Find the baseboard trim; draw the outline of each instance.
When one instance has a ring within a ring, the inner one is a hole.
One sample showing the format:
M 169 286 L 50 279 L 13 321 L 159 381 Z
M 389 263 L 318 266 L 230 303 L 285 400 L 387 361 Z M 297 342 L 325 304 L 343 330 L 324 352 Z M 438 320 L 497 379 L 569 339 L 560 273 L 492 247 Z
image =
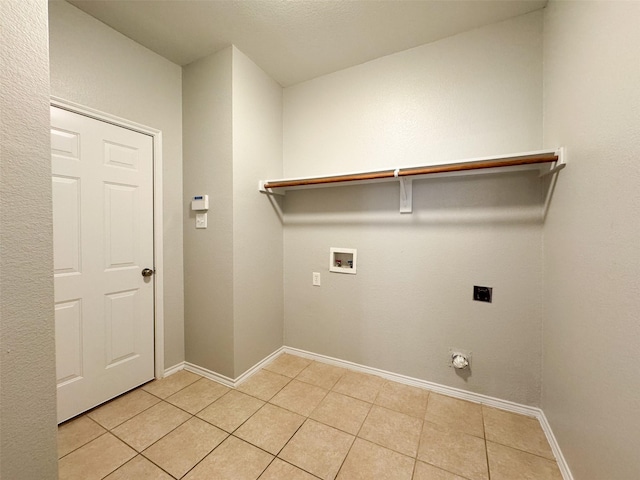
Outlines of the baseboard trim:
M 403 384 L 427 389 L 437 393 L 473 402 L 532 417 L 538 417 L 540 409 L 493 397 L 435 383 L 379 369 L 310 352 L 290 347 L 285 347 L 284 352 L 305 357 L 310 359 L 361 372 L 374 375 Z
M 546 417 L 541 409 L 485 395 L 467 391 L 379 369 L 291 347 L 285 347 L 281 349 L 283 353 L 288 353 L 324 363 L 377 376 L 406 385 L 424 388 L 437 393 L 507 411 L 536 418 L 539 422 L 547 438 L 564 480 L 574 480 L 572 475 Z
M 181 362 L 177 364 L 164 370 L 164 373 L 163 378 L 169 376 L 182 370 L 185 368 L 185 362 Z
M 540 415 L 538 419 L 545 434 L 555 457 L 562 476 L 564 480 L 575 480 L 571 472 L 564 456 L 562 452 L 544 412 L 540 409 Z
M 185 370 L 199 375 L 222 384 L 229 387 L 233 388 L 236 386 L 234 380 L 226 376 L 222 375 L 210 370 L 191 363 L 189 362 L 185 362 Z
M 235 379 L 235 385 L 233 386 L 238 386 L 248 379 L 265 365 L 270 362 L 284 352 L 286 347 L 281 347 L 275 351 L 256 364 L 252 367 L 245 371 L 245 372 Z
M 185 370 L 195 373 L 204 377 L 222 384 L 231 388 L 236 388 L 245 381 L 284 351 L 284 347 L 281 347 L 251 367 L 235 379 L 222 375 L 213 371 L 188 362 L 183 362 Z
M 312 360 L 344 368 L 377 376 L 406 385 L 424 388 L 437 393 L 507 411 L 536 418 L 539 422 L 547 438 L 564 480 L 574 480 L 570 470 L 544 413 L 540 408 L 525 405 L 477 393 L 467 391 L 363 365 L 352 362 L 291 347 L 283 346 L 278 349 L 257 363 L 235 379 L 230 378 L 186 361 L 165 370 L 166 377 L 183 369 L 220 383 L 231 388 L 235 388 L 247 380 L 258 371 L 281 354 L 286 353 L 306 358 Z

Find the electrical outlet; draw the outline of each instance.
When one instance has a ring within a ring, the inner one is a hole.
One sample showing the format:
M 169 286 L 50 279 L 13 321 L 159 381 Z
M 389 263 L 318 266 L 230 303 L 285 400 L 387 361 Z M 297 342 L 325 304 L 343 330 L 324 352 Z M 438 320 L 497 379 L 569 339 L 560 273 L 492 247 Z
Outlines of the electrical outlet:
M 483 302 L 492 303 L 492 287 L 474 286 L 473 291 L 473 300 Z
M 197 213 L 196 216 L 196 229 L 206 229 L 207 227 L 207 213 Z
M 321 284 L 321 277 L 319 272 L 313 272 L 312 274 L 312 278 L 313 286 L 320 286 Z

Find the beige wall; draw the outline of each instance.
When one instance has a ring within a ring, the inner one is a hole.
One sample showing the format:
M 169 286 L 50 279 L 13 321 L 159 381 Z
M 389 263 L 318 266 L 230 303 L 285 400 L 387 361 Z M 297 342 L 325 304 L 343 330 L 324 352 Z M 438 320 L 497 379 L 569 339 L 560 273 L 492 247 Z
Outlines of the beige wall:
M 234 378 L 233 312 L 233 194 L 232 93 L 232 47 L 184 67 L 183 80 L 184 156 L 184 209 L 185 318 L 186 361 L 229 377 Z M 208 228 L 195 230 L 195 212 L 191 211 L 189 199 L 198 194 L 209 194 Z
M 640 479 L 640 459 L 637 454 L 640 425 L 640 376 L 636 367 L 640 361 L 640 134 L 640 30 L 638 26 L 640 4 L 636 2 L 551 2 L 545 11 L 544 54 L 544 140 L 547 145 L 565 144 L 569 153 L 569 165 L 558 181 L 549 215 L 544 230 L 545 268 L 544 360 L 542 405 L 576 480 Z
M 259 179 L 282 175 L 282 89 L 238 49 L 230 47 L 223 51 L 184 67 L 184 164 L 185 194 L 189 197 L 199 194 L 209 194 L 208 229 L 195 230 L 195 216 L 186 205 L 184 228 L 185 246 L 186 348 L 187 361 L 234 379 L 281 346 L 283 341 L 282 226 L 280 218 L 268 199 L 259 194 L 257 188 Z
M 163 134 L 163 163 L 164 281 L 165 369 L 184 361 L 184 327 L 182 209 L 182 131 L 181 68 L 125 37 L 66 2 L 55 0 L 50 3 L 50 36 L 51 94 L 102 111 L 160 130 Z
M 238 49 L 233 48 L 233 198 L 234 274 L 233 278 L 234 292 L 235 376 L 238 376 L 283 345 L 283 238 L 281 217 L 278 208 L 263 195 L 258 193 L 258 181 L 267 178 L 280 178 L 282 174 L 282 88 Z
M 414 214 L 399 215 L 399 186 L 393 183 L 287 192 L 285 203 L 284 264 L 285 292 L 285 344 L 430 381 L 531 405 L 539 405 L 541 384 L 542 310 L 541 186 L 532 174 L 414 181 Z M 285 177 L 335 173 L 399 166 L 441 163 L 457 159 L 540 149 L 542 141 L 542 14 L 537 12 L 392 55 L 288 88 L 284 92 L 284 173 Z M 329 247 L 358 248 L 357 276 L 328 273 Z M 464 379 L 448 367 L 449 346 L 473 351 L 472 375 Z M 494 287 L 494 304 L 484 304 L 471 301 L 473 284 Z M 322 287 L 312 287 L 313 271 L 322 273 Z
M 43 0 L 0 1 L 0 4 L 0 175 L 0 477 L 4 479 L 57 479 L 55 360 L 53 290 L 51 170 L 49 128 L 49 93 L 47 31 L 47 3 Z

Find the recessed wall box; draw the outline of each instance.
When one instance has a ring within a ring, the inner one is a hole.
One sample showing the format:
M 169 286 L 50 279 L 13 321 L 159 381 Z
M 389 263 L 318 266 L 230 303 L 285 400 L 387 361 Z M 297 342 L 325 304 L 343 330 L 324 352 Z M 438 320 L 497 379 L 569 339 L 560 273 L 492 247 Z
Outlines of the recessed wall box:
M 338 248 L 330 247 L 330 261 L 329 268 L 330 272 L 352 274 L 356 274 L 357 250 L 348 248 Z
M 199 195 L 193 197 L 191 203 L 191 210 L 197 211 L 198 210 L 208 210 L 209 206 L 209 204 L 208 195 Z
M 492 303 L 492 287 L 480 286 L 474 286 L 473 295 L 473 300 L 483 302 Z

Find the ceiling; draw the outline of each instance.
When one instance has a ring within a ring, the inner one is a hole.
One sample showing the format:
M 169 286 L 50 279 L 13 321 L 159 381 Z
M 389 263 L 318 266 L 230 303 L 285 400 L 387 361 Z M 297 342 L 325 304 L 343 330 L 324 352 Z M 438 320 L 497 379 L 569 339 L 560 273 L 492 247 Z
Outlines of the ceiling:
M 284 87 L 380 57 L 543 8 L 548 0 L 236 0 L 66 0 L 135 41 L 177 64 L 185 65 L 234 44 Z

